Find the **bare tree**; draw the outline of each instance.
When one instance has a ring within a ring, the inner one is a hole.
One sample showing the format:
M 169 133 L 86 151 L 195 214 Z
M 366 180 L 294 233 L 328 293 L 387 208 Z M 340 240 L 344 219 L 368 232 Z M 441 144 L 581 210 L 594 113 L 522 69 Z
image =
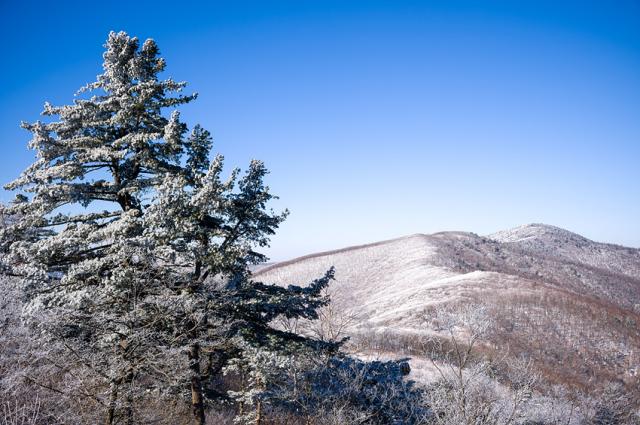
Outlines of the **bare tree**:
M 492 325 L 490 317 L 482 306 L 463 305 L 456 308 L 450 306 L 437 308 L 429 319 L 430 323 L 436 334 L 426 339 L 423 345 L 437 374 L 436 380 L 428 387 L 427 396 L 428 403 L 435 412 L 434 423 L 440 425 L 511 425 L 521 418 L 524 406 L 531 397 L 536 378 L 528 361 L 519 361 L 515 364 L 506 364 L 511 372 L 508 381 L 500 382 L 496 379 L 494 371 L 500 363 L 508 363 L 506 354 L 491 360 L 480 354 L 481 345 Z

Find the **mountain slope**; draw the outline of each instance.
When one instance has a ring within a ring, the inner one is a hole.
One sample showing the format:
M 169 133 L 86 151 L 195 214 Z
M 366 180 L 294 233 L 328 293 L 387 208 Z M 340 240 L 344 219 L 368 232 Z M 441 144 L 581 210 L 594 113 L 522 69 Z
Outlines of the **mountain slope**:
M 588 267 L 606 270 L 612 273 L 624 275 L 636 279 L 640 277 L 640 250 L 616 245 L 595 242 L 574 233 L 552 226 L 540 224 L 530 224 L 506 231 L 498 232 L 488 237 L 511 248 L 542 257 L 552 257 L 561 259 L 566 262 L 581 264 Z
M 255 278 L 269 283 L 294 284 L 315 279 L 331 266 L 336 267 L 335 308 L 357 319 L 349 322 L 348 334 L 357 335 L 384 335 L 388 339 L 415 341 L 438 332 L 430 324 L 430 318 L 438 309 L 474 306 L 488 312 L 492 327 L 483 344 L 495 351 L 530 357 L 549 384 L 560 384 L 583 389 L 607 381 L 621 381 L 632 387 L 640 382 L 640 250 L 595 242 L 557 227 L 533 224 L 483 237 L 466 232 L 445 232 L 428 235 L 418 234 L 392 240 L 316 254 L 269 266 L 255 273 Z M 403 344 L 404 355 L 412 342 Z

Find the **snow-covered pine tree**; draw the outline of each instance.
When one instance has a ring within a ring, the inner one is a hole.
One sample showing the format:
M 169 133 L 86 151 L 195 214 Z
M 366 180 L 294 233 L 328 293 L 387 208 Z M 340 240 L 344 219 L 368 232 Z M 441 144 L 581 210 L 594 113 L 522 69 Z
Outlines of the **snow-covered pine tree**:
M 227 180 L 222 178 L 223 159 L 220 155 L 210 162 L 211 136 L 198 125 L 189 134 L 177 111 L 165 111 L 196 99 L 196 95 L 181 95 L 186 83 L 158 78 L 166 66 L 153 39 L 140 45 L 137 38 L 112 31 L 105 46 L 103 74 L 81 90 L 73 104 L 57 107 L 46 104 L 43 114 L 50 119 L 22 125 L 34 135 L 28 146 L 36 151 L 36 161 L 5 188 L 20 191 L 15 201 L 2 212 L 20 219 L 1 232 L 2 245 L 9 250 L 13 271 L 23 276 L 25 289 L 30 298 L 28 313 L 45 335 L 62 343 L 69 357 L 92 372 L 104 392 L 90 395 L 106 406 L 106 423 L 136 421 L 135 399 L 151 386 L 158 394 L 189 389 L 196 424 L 204 424 L 206 400 L 218 394 L 207 382 L 241 351 L 240 344 L 290 350 L 299 347 L 330 350 L 337 347 L 276 329 L 270 325 L 277 316 L 316 318 L 316 309 L 329 302 L 321 293 L 332 278 L 332 271 L 306 287 L 277 287 L 252 281 L 249 266 L 267 259 L 254 249 L 264 247 L 287 213 L 277 214 L 266 208 L 273 196 L 263 182 L 267 170 L 261 162 L 253 161 L 242 178 L 235 169 Z

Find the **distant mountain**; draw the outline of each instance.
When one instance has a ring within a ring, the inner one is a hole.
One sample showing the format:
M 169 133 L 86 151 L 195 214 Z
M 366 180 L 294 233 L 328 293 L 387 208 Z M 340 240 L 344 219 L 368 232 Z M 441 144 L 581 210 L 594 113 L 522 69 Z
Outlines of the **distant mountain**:
M 349 332 L 355 335 L 384 333 L 389 338 L 411 341 L 438 331 L 429 326 L 429 318 L 437 308 L 460 308 L 464 306 L 478 306 L 489 312 L 493 330 L 484 342 L 495 351 L 508 351 L 511 356 L 524 355 L 533 359 L 539 371 L 549 384 L 558 384 L 581 389 L 611 380 L 623 382 L 637 392 L 640 379 L 640 249 L 596 242 L 557 227 L 540 224 L 531 224 L 485 236 L 462 232 L 445 232 L 429 235 L 417 234 L 396 239 L 310 255 L 264 267 L 253 275 L 256 279 L 275 284 L 298 284 L 318 277 L 331 266 L 336 267 L 335 307 L 357 318 L 349 323 Z M 403 354 L 411 354 L 404 343 Z
M 640 250 L 617 245 L 594 242 L 582 236 L 557 227 L 541 224 L 530 224 L 490 235 L 489 238 L 502 243 L 513 249 L 517 249 L 523 252 L 542 257 L 561 259 L 566 262 L 576 263 L 588 267 L 609 271 L 613 273 L 620 274 L 636 279 L 640 278 Z

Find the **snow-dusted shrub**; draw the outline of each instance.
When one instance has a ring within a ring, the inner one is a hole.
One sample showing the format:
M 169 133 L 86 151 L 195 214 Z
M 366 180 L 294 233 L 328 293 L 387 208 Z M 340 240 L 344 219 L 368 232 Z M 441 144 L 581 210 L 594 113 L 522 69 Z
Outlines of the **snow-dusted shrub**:
M 237 419 L 240 423 L 272 423 L 273 418 L 296 417 L 299 423 L 328 424 L 332 423 L 351 424 L 426 424 L 431 412 L 424 404 L 424 392 L 405 376 L 410 372 L 407 361 L 367 362 L 340 355 L 314 356 L 312 352 L 305 355 L 285 356 L 270 352 L 248 348 L 244 352 L 243 357 L 237 360 L 226 369 L 226 373 L 241 375 L 239 388 L 229 393 L 241 405 L 241 412 Z
M 426 394 L 428 403 L 435 412 L 433 423 L 440 425 L 510 425 L 520 423 L 524 416 L 524 408 L 531 399 L 536 378 L 528 361 L 521 360 L 516 364 L 503 365 L 508 360 L 505 356 L 495 359 L 489 359 L 478 353 L 479 346 L 492 327 L 492 320 L 484 307 L 468 304 L 436 308 L 428 318 L 436 334 L 426 339 L 424 346 L 436 372 L 436 380 L 427 386 Z M 508 379 L 497 380 L 496 370 L 501 367 L 508 371 Z
M 592 413 L 587 425 L 635 425 L 640 423 L 640 411 L 634 403 L 632 396 L 628 393 L 620 383 L 609 383 L 605 388 L 604 392 L 592 406 Z

